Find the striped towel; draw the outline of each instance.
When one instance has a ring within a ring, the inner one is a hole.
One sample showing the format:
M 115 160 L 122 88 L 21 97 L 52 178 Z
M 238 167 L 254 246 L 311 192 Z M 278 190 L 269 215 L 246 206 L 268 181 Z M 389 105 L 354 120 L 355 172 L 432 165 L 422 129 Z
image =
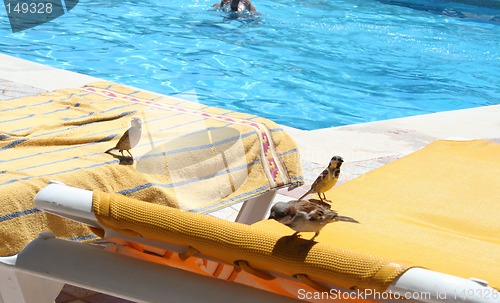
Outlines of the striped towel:
M 52 179 L 75 187 L 119 193 L 133 198 L 201 213 L 208 213 L 256 197 L 273 189 L 303 183 L 299 157 L 294 141 L 277 124 L 256 116 L 206 106 L 197 103 L 159 95 L 104 81 L 90 84 L 81 88 L 61 90 L 36 96 L 0 102 L 0 236 L 3 243 L 0 249 L 0 255 L 16 254 L 42 231 L 50 231 L 60 237 L 78 240 L 92 239 L 96 236 L 82 225 L 41 212 L 33 206 L 34 195 Z M 131 151 L 134 156 L 134 161 L 104 152 L 115 144 L 130 125 L 132 116 L 139 116 L 143 122 L 141 141 Z

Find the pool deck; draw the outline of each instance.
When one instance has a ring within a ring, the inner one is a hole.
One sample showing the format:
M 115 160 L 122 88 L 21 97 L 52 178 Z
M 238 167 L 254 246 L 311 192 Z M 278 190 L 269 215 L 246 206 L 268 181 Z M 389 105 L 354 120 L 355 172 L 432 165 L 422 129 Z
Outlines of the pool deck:
M 482 139 L 500 143 L 500 105 L 488 106 L 387 120 L 307 131 L 283 126 L 296 142 L 300 151 L 306 186 L 293 191 L 280 190 L 275 201 L 286 201 L 293 197 L 297 198 L 308 189 L 307 183 L 311 183 L 324 168 L 333 155 L 340 155 L 345 159 L 339 184 L 347 181 L 417 150 L 438 139 L 452 139 L 457 140 Z M 5 55 L 0 52 L 0 100 L 12 99 L 64 88 L 79 87 L 99 79 L 76 73 L 62 70 Z M 67 285 L 56 300 L 57 303 L 96 302 L 130 302 L 124 300 Z M 234 219 L 239 205 L 213 214 L 228 219 Z

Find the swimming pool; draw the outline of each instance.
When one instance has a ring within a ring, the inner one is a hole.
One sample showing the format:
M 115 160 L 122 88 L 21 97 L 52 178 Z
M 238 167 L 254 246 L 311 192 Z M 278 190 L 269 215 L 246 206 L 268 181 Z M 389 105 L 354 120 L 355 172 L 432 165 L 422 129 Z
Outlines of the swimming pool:
M 0 52 L 49 65 L 166 94 L 171 94 L 195 89 L 201 103 L 251 113 L 269 118 L 279 123 L 303 129 L 312 129 L 400 117 L 446 110 L 466 108 L 500 103 L 500 9 L 473 8 L 472 12 L 463 13 L 469 6 L 447 2 L 441 7 L 429 7 L 435 0 L 418 6 L 419 0 L 394 2 L 371 0 L 278 0 L 272 1 L 252 0 L 261 15 L 251 18 L 231 18 L 226 14 L 212 10 L 211 6 L 216 0 L 181 1 L 144 0 L 82 0 L 72 11 L 46 24 L 18 33 L 11 33 L 5 11 L 0 9 Z

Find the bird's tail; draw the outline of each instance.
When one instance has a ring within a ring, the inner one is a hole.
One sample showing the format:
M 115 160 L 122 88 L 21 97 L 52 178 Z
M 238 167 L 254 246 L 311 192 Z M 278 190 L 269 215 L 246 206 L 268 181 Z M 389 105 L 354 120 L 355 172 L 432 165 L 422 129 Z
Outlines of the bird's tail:
M 116 148 L 113 148 L 115 147 L 111 148 L 105 151 L 105 153 L 108 153 Z
M 338 215 L 334 217 L 333 220 L 337 221 L 341 221 L 355 223 L 360 223 L 360 222 L 350 217 L 344 216 L 340 216 Z

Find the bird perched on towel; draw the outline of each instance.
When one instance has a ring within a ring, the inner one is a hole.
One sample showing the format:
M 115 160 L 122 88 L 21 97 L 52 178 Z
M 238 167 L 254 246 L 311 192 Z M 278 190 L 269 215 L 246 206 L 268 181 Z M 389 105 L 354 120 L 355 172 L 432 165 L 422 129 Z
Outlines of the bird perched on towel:
M 296 231 L 292 236 L 297 236 L 299 232 L 315 232 L 315 235 L 309 240 L 311 241 L 318 236 L 322 228 L 329 223 L 340 221 L 356 223 L 360 223 L 358 221 L 352 218 L 338 215 L 335 211 L 331 210 L 330 205 L 324 202 L 316 201 L 293 200 L 288 202 L 277 202 L 271 209 L 270 215 L 268 219 L 274 219 Z
M 115 147 L 109 149 L 104 153 L 108 153 L 112 150 L 118 150 L 124 158 L 123 150 L 127 151 L 131 157 L 133 157 L 129 150 L 137 145 L 141 137 L 142 127 L 142 120 L 138 117 L 132 117 L 131 120 L 131 126 L 121 137 Z
M 298 199 L 301 200 L 309 194 L 314 193 L 318 193 L 319 197 L 322 202 L 327 201 L 332 202 L 326 198 L 325 192 L 332 188 L 337 182 L 339 178 L 340 172 L 340 166 L 342 165 L 343 161 L 342 157 L 338 156 L 334 156 L 330 161 L 328 166 L 317 178 L 311 186 L 310 190 L 303 195 L 303 196 Z

